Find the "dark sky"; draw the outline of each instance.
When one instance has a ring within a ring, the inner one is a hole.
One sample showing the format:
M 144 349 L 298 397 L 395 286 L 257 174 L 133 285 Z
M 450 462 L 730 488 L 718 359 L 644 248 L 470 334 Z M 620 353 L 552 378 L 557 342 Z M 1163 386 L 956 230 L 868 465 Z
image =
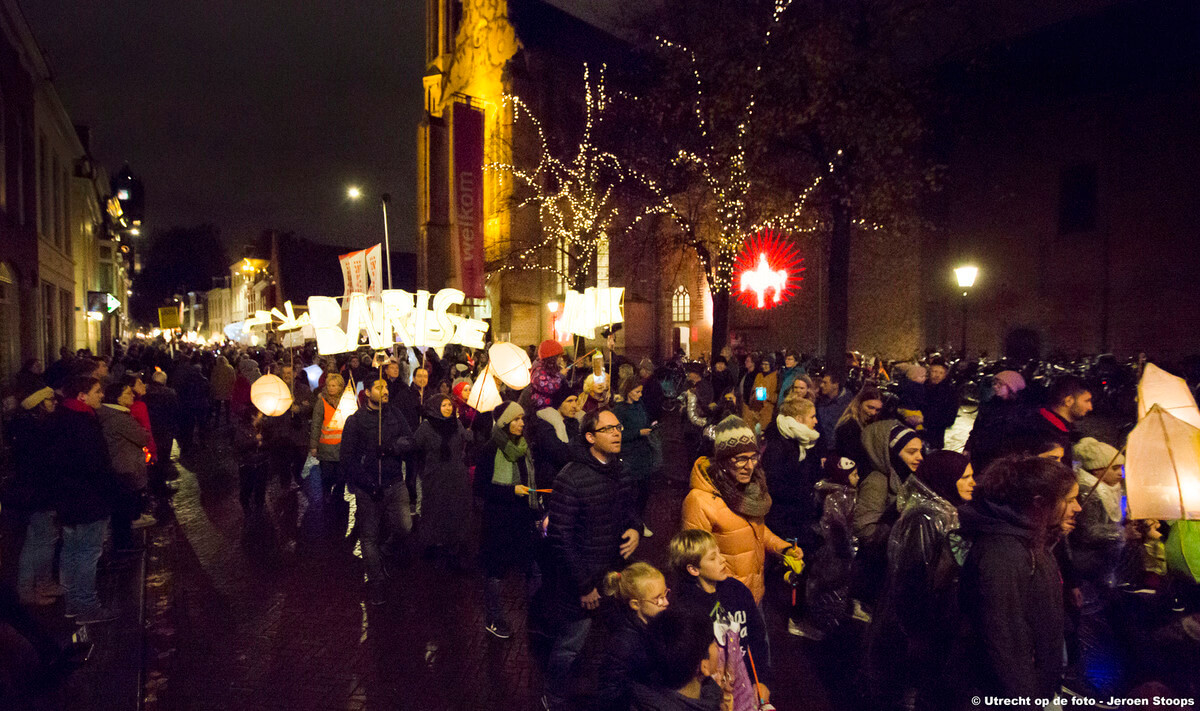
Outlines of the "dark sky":
M 148 228 L 214 222 L 232 246 L 251 241 L 265 227 L 290 230 L 319 241 L 358 247 L 382 240 L 382 221 L 377 194 L 391 192 L 393 246 L 411 250 L 415 244 L 416 125 L 420 117 L 424 63 L 423 2 L 416 0 L 172 0 L 165 2 L 148 0 L 23 0 L 24 12 L 54 72 L 54 82 L 73 121 L 92 126 L 93 152 L 114 175 L 125 161 L 145 180 Z M 592 15 L 615 0 L 558 0 L 568 10 Z M 344 198 L 347 185 L 360 184 L 374 199 L 357 204 Z

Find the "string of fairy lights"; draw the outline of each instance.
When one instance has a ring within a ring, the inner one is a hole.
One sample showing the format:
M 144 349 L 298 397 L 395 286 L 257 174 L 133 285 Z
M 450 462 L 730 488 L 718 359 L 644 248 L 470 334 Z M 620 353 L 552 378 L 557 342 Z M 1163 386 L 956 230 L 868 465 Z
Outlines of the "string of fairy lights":
M 606 65 L 602 64 L 593 82 L 589 65 L 585 63 L 583 67 L 585 117 L 582 138 L 572 156 L 566 160 L 557 159 L 550 150 L 542 122 L 520 98 L 514 95 L 504 95 L 503 104 L 512 108 L 514 123 L 523 115 L 533 124 L 540 143 L 538 164 L 530 171 L 509 163 L 492 162 L 485 165 L 483 170 L 495 172 L 502 187 L 507 175 L 532 190 L 530 196 L 516 204 L 516 209 L 536 205 L 542 229 L 542 238 L 529 247 L 512 252 L 494 272 L 537 270 L 552 272 L 564 280 L 568 288 L 573 288 L 587 274 L 614 234 L 622 230 L 619 224 L 621 213 L 613 194 L 621 182 L 634 175 L 613 153 L 597 148 L 593 143 L 593 134 L 611 103 L 605 84 Z M 565 251 L 568 258 L 560 263 L 559 259 L 544 261 L 540 258 L 557 250 Z M 626 233 L 653 207 L 646 207 L 625 228 Z
M 506 176 L 525 185 L 532 193 L 515 205 L 519 209 L 535 204 L 542 228 L 542 238 L 526 248 L 515 250 L 493 272 L 540 270 L 558 275 L 571 289 L 586 276 L 615 233 L 630 234 L 644 219 L 663 215 L 676 224 L 692 246 L 714 292 L 729 292 L 734 286 L 734 265 L 749 236 L 771 228 L 795 234 L 821 231 L 826 224 L 805 214 L 807 200 L 825 178 L 835 172 L 843 151 L 799 194 L 786 211 L 750 224 L 748 208 L 752 182 L 748 174 L 746 141 L 757 100 L 752 90 L 737 128 L 735 149 L 731 155 L 721 155 L 711 140 L 712 129 L 704 111 L 704 83 L 694 51 L 659 35 L 659 45 L 687 57 L 694 85 L 692 111 L 703 146 L 701 153 L 680 149 L 674 159 L 676 165 L 694 168 L 716 204 L 712 216 L 718 228 L 713 242 L 704 237 L 697 221 L 683 214 L 669 193 L 656 180 L 593 144 L 593 133 L 611 102 L 605 86 L 605 64 L 601 66 L 593 83 L 589 66 L 584 63 L 585 113 L 582 139 L 569 159 L 559 160 L 550 150 L 543 124 L 520 97 L 505 94 L 503 104 L 512 109 L 514 123 L 524 114 L 535 128 L 541 149 L 537 165 L 530 171 L 505 162 L 489 162 L 483 169 L 496 173 L 502 189 Z M 623 229 L 620 225 L 621 213 L 613 193 L 626 180 L 635 181 L 652 195 L 651 203 L 637 210 Z M 775 0 L 772 16 L 763 40 L 764 56 L 778 24 L 793 0 Z M 861 219 L 852 221 L 858 227 L 875 230 L 881 227 Z M 543 259 L 548 253 L 556 257 L 565 252 L 566 259 Z M 755 68 L 755 78 L 763 71 L 761 62 Z

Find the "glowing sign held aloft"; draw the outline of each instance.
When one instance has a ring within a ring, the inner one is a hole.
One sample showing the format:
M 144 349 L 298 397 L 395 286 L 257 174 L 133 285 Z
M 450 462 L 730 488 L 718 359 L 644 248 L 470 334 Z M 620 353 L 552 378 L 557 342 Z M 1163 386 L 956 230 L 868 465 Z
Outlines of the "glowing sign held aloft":
M 604 288 L 589 287 L 583 293 L 568 291 L 565 299 L 564 314 L 559 320 L 566 331 L 586 338 L 595 338 L 595 328 L 624 322 L 622 307 L 624 288 Z
M 786 302 L 797 290 L 802 279 L 799 273 L 805 269 L 801 264 L 803 260 L 799 255 L 794 245 L 786 241 L 781 234 L 765 230 L 747 241 L 735 264 L 734 271 L 738 297 L 745 305 L 760 309 L 769 309 Z
M 365 332 L 369 346 L 374 350 L 382 350 L 396 342 L 420 348 L 431 347 L 440 353 L 445 345 L 453 343 L 472 348 L 483 348 L 488 326 L 486 322 L 450 313 L 449 307 L 464 304 L 465 295 L 457 289 L 443 289 L 433 295 L 430 307 L 430 293 L 421 289 L 415 293 L 398 290 L 382 290 L 379 298 L 370 298 L 362 292 L 352 293 L 343 306 L 333 297 L 315 296 L 308 299 L 308 315 L 314 330 L 319 354 L 326 355 L 357 350 L 360 335 Z

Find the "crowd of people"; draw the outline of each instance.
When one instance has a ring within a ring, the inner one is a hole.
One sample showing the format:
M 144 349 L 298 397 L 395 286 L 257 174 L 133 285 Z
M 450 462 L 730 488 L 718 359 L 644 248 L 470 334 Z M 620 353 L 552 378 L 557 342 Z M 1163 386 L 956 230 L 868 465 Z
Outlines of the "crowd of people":
M 1176 682 L 1146 645 L 1159 621 L 1179 624 L 1181 645 L 1200 643 L 1197 617 L 1183 615 L 1196 587 L 1166 569 L 1164 522 L 1129 520 L 1123 507 L 1121 443 L 1080 436 L 1075 427 L 1091 411 L 1091 392 L 1070 375 L 1052 384 L 1045 402 L 1028 402 L 1022 373 L 999 371 L 961 452 L 948 450 L 946 433 L 959 422 L 961 402 L 948 363 L 936 356 L 902 369 L 897 397 L 869 382 L 850 393 L 840 368 L 815 366 L 796 353 L 719 355 L 711 363 L 635 361 L 598 349 L 571 362 L 552 339 L 532 348 L 530 385 L 516 392 L 497 382 L 504 402 L 488 412 L 472 408 L 471 387 L 486 365 L 486 352 L 405 349 L 322 358 L 309 349 L 179 348 L 137 343 L 109 358 L 67 352 L 47 369 L 30 361 L 14 379 L 5 406 L 14 473 L 4 488 L 4 506 L 23 515 L 15 595 L 4 606 L 4 621 L 30 643 L 43 671 L 67 669 L 80 650 L 52 639 L 28 616 L 28 607 L 57 605 L 79 625 L 105 623 L 117 614 L 97 596 L 96 570 L 107 560 L 140 550 L 136 530 L 155 525 L 155 506 L 168 506 L 176 474 L 171 454 L 194 455 L 204 430 L 228 432 L 237 445 L 239 496 L 247 521 L 272 515 L 265 493 L 272 482 L 301 502 L 285 526 L 292 547 L 351 535 L 360 543 L 368 605 L 384 605 L 415 555 L 452 572 L 482 577 L 484 629 L 500 641 L 515 634 L 500 597 L 507 576 L 523 576 L 529 631 L 542 640 L 546 708 L 767 710 L 776 676 L 768 619 L 786 619 L 786 631 L 823 650 L 832 638 L 860 638 L 852 664 L 865 708 L 964 709 L 973 695 L 1047 700 L 1067 693 L 1098 700 L 1133 694 L 1151 680 Z M 670 539 L 661 569 L 640 558 L 651 488 L 689 471 L 678 530 L 656 532 Z M 266 372 L 281 378 L 292 399 L 285 412 L 268 416 L 254 406 L 252 387 Z M 664 424 L 679 434 L 687 465 L 664 458 Z M 767 590 L 788 587 L 791 601 L 780 606 Z M 670 376 L 676 366 L 684 371 L 681 393 Z

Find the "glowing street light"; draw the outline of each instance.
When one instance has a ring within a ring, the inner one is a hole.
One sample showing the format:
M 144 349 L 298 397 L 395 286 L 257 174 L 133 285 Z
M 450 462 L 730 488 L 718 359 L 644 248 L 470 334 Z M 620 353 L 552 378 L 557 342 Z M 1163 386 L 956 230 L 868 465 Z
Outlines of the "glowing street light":
M 966 265 L 953 269 L 958 286 L 962 289 L 962 317 L 960 353 L 960 358 L 966 358 L 967 334 L 967 301 L 968 291 L 975 283 L 979 271 L 976 266 Z
M 388 220 L 388 204 L 390 200 L 390 193 L 382 193 L 380 196 L 383 215 L 384 239 L 385 256 L 387 271 L 387 288 L 392 289 L 391 263 L 390 256 L 390 240 Z M 349 186 L 347 190 L 347 197 L 352 200 L 356 201 L 363 197 L 363 191 L 357 186 Z
M 359 200 L 362 196 L 362 191 L 356 186 L 352 186 L 348 188 L 347 193 L 348 198 L 352 200 Z

